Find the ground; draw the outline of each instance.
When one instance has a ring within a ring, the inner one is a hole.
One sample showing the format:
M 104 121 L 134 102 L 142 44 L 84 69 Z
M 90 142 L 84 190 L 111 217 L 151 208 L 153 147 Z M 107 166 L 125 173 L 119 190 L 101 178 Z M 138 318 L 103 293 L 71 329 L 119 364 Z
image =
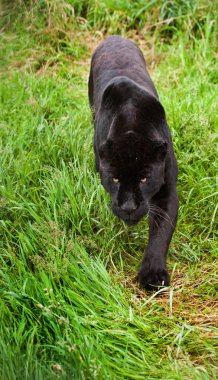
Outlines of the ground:
M 217 373 L 217 193 L 217 127 L 216 110 L 217 76 L 215 46 L 216 17 L 213 7 L 203 3 L 197 8 L 186 9 L 182 1 L 180 9 L 175 8 L 178 2 L 167 2 L 173 6 L 167 10 L 163 1 L 145 11 L 140 3 L 137 8 L 127 8 L 120 2 L 117 12 L 111 10 L 109 1 L 104 4 L 107 10 L 103 18 L 100 7 L 86 9 L 84 4 L 97 4 L 82 2 L 83 9 L 75 2 L 44 1 L 29 4 L 22 1 L 12 6 L 4 5 L 1 45 L 1 142 L 0 232 L 1 236 L 0 287 L 0 367 L 1 379 L 158 379 L 217 379 Z M 142 49 L 152 78 L 157 88 L 166 112 L 179 165 L 178 189 L 180 201 L 178 225 L 168 254 L 168 267 L 171 277 L 171 287 L 152 294 L 140 288 L 135 278 L 147 239 L 147 225 L 146 218 L 136 226 L 128 228 L 111 213 L 108 198 L 95 171 L 92 145 L 93 129 L 87 94 L 87 84 L 91 54 L 99 42 L 110 33 L 119 33 L 134 40 Z

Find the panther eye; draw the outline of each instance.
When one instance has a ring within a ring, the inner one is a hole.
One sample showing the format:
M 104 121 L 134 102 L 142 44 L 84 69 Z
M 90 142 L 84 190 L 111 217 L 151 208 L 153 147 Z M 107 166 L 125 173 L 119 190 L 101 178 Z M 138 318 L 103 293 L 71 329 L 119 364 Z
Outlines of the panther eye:
M 146 176 L 144 179 L 143 177 L 140 181 L 141 183 L 145 183 L 147 180 Z
M 113 178 L 113 182 L 116 183 L 120 182 L 119 181 L 119 179 L 115 178 Z

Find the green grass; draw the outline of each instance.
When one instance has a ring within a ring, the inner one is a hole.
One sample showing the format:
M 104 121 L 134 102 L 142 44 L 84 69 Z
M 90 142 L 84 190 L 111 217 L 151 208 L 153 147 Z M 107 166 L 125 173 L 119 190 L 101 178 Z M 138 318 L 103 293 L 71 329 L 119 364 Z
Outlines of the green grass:
M 158 1 L 142 2 L 102 1 L 101 6 L 95 1 L 54 1 L 41 0 L 37 2 L 5 2 L 2 9 L 1 64 L 0 167 L 0 376 L 2 380 L 25 379 L 197 379 L 217 379 L 217 291 L 216 287 L 217 265 L 217 119 L 216 111 L 217 73 L 215 50 L 217 23 L 214 2 Z M 132 228 L 128 228 L 111 213 L 107 196 L 94 169 L 94 158 L 92 146 L 93 129 L 87 96 L 87 84 L 90 54 L 102 37 L 102 32 L 123 34 L 136 40 L 142 48 L 168 118 L 179 166 L 178 188 L 180 200 L 179 221 L 168 255 L 168 267 L 171 274 L 171 288 L 159 296 L 146 292 L 138 287 L 135 278 L 147 239 L 147 220 Z

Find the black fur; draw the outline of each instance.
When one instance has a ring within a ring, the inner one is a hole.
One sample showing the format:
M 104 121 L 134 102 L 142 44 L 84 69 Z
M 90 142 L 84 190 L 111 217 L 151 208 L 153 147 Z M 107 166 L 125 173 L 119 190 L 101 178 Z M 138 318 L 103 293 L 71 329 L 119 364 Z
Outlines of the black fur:
M 137 223 L 144 215 L 148 213 L 149 229 L 149 239 L 138 275 L 139 282 L 146 288 L 152 288 L 169 285 L 169 277 L 166 267 L 166 254 L 176 225 L 178 208 L 178 199 L 176 190 L 177 174 L 177 165 L 173 150 L 172 142 L 163 107 L 159 100 L 157 92 L 148 74 L 143 56 L 139 48 L 131 41 L 118 36 L 111 36 L 101 43 L 95 51 L 92 58 L 89 82 L 89 101 L 92 109 L 95 129 L 94 144 L 96 167 L 100 174 L 102 183 L 106 190 L 110 193 L 112 200 L 111 206 L 114 213 L 129 225 Z

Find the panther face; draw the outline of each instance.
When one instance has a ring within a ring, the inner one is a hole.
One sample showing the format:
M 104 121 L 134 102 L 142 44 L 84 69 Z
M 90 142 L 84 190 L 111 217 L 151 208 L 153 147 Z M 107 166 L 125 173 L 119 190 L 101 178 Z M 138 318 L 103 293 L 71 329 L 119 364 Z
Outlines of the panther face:
M 126 223 L 130 225 L 135 224 L 148 212 L 150 202 L 152 198 L 160 189 L 164 183 L 165 158 L 167 150 L 167 143 L 159 140 L 148 140 L 133 131 L 129 131 L 114 141 L 109 139 L 101 146 L 100 153 L 100 170 L 101 182 L 110 195 L 112 201 L 111 205 L 113 213 L 120 218 Z

